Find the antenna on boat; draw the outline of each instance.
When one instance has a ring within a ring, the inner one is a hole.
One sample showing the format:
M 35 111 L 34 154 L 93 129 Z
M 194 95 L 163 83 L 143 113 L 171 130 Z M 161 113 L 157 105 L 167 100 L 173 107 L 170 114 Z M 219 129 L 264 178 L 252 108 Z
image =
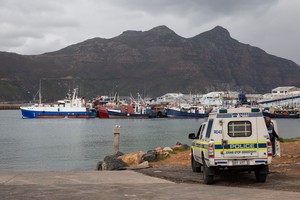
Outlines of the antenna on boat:
M 130 93 L 130 97 L 131 103 L 134 103 L 135 101 L 134 96 L 133 98 L 132 93 Z

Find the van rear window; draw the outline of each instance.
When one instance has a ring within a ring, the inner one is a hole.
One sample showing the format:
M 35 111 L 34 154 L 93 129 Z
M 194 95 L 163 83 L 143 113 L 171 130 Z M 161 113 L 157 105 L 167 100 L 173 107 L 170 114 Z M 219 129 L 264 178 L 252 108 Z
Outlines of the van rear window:
M 252 135 L 251 122 L 247 121 L 233 121 L 228 123 L 228 135 L 231 137 L 248 137 Z

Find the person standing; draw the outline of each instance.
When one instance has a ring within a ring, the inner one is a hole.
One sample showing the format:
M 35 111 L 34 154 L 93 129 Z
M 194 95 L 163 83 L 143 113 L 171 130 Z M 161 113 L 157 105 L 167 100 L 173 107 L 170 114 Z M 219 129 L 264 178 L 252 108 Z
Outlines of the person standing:
M 272 146 L 272 153 L 274 157 L 275 153 L 275 139 L 276 137 L 279 141 L 279 137 L 278 135 L 274 129 L 274 126 L 272 122 L 271 123 L 271 119 L 272 118 L 268 117 L 263 118 L 265 119 L 265 121 L 267 128 L 270 138 L 270 139 Z

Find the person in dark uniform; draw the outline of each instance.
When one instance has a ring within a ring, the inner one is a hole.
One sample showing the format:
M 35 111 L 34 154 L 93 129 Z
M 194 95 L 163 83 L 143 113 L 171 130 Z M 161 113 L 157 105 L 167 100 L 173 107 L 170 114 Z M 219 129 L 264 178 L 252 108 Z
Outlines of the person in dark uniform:
M 275 153 L 275 139 L 276 137 L 279 141 L 279 137 L 278 135 L 274 129 L 274 126 L 272 122 L 271 123 L 271 119 L 272 118 L 268 117 L 263 118 L 265 119 L 265 121 L 267 128 L 270 138 L 270 140 L 272 144 L 272 153 L 274 157 Z

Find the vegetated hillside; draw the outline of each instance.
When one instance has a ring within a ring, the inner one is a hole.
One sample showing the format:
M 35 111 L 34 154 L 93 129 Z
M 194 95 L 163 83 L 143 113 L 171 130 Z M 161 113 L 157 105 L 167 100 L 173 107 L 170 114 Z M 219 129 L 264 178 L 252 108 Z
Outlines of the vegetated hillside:
M 165 26 L 159 26 L 147 31 L 126 31 L 114 38 L 109 39 L 95 38 L 76 44 L 67 47 L 57 51 L 35 56 L 24 56 L 4 52 L 0 53 L 0 101 L 23 100 L 30 100 L 38 88 L 39 79 L 42 79 L 43 100 L 50 101 L 64 97 L 64 93 L 76 86 L 80 88 L 81 94 L 90 98 L 99 95 L 106 95 L 118 90 L 121 95 L 134 95 L 138 92 L 152 96 L 158 96 L 168 92 L 180 92 L 184 93 L 207 92 L 215 90 L 236 90 L 246 92 L 257 92 L 261 93 L 268 92 L 273 88 L 279 86 L 291 85 L 300 86 L 300 67 L 291 61 L 271 55 L 256 47 L 241 43 L 231 37 L 228 31 L 220 26 L 191 38 L 183 38 Z

